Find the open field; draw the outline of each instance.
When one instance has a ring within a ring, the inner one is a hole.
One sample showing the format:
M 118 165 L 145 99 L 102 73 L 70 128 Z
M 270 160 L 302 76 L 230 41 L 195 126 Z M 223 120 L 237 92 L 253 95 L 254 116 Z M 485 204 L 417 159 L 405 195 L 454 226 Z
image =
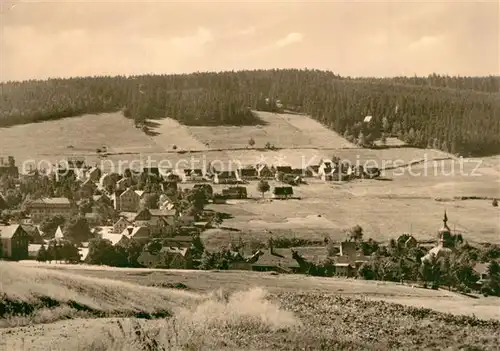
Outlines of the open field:
M 201 141 L 209 144 L 211 149 L 236 148 L 244 148 L 248 146 L 248 141 L 252 138 L 255 142 L 254 147 L 263 148 L 268 142 L 276 147 L 287 148 L 348 148 L 354 146 L 339 135 L 333 131 L 328 129 L 309 117 L 304 115 L 286 114 L 279 114 L 267 112 L 256 112 L 261 119 L 266 123 L 265 125 L 249 126 L 239 126 L 229 127 L 225 126 L 209 127 L 188 127 L 191 134 Z
M 173 147 L 176 146 L 178 150 L 208 150 L 208 147 L 203 143 L 193 137 L 188 128 L 172 118 L 165 118 L 163 119 L 157 119 L 151 122 L 157 125 L 152 129 L 156 135 L 152 136 L 152 140 L 166 151 L 173 151 Z
M 56 299 L 63 301 L 84 296 L 96 303 L 103 299 L 115 307 L 142 305 L 154 301 L 158 306 L 167 306 L 178 301 L 182 302 L 173 312 L 171 317 L 148 320 L 122 317 L 89 319 L 90 315 L 83 315 L 84 319 L 71 319 L 50 323 L 0 329 L 0 346 L 10 350 L 155 350 L 159 349 L 254 350 L 356 350 L 363 349 L 372 350 L 393 349 L 410 350 L 439 348 L 445 345 L 454 349 L 469 347 L 492 350 L 499 344 L 498 321 L 481 321 L 476 318 L 499 319 L 498 309 L 493 308 L 498 302 L 497 298 L 474 299 L 441 290 L 437 291 L 407 287 L 398 284 L 288 275 L 275 275 L 250 272 L 220 272 L 124 269 L 62 265 L 48 265 L 44 268 L 3 263 L 0 267 L 3 271 L 11 271 L 25 281 L 24 290 L 42 293 L 50 285 L 59 287 Z M 183 282 L 189 291 L 178 291 L 148 287 L 152 285 Z M 13 299 L 25 298 L 28 293 L 10 289 L 7 296 Z M 44 310 L 45 315 L 58 314 L 53 307 Z M 5 274 L 1 274 L 2 290 L 6 289 Z M 54 297 L 55 291 L 51 288 L 44 293 Z M 416 308 L 411 306 L 427 307 L 431 309 Z M 213 293 L 215 288 L 222 292 Z M 463 316 L 473 314 L 474 318 Z
M 244 241 L 255 240 L 266 241 L 269 235 L 266 230 L 271 230 L 274 235 L 284 235 L 316 241 L 322 241 L 325 236 L 338 240 L 345 239 L 344 229 L 358 224 L 363 227 L 365 237 L 383 241 L 396 237 L 405 232 L 410 232 L 420 240 L 435 239 L 436 232 L 440 228 L 443 211 L 447 210 L 451 228 L 464 234 L 465 238 L 472 242 L 500 242 L 500 225 L 498 208 L 491 206 L 491 200 L 436 201 L 436 199 L 451 200 L 455 197 L 474 196 L 487 198 L 500 197 L 499 176 L 489 172 L 489 166 L 483 166 L 476 170 L 477 165 L 473 163 L 465 163 L 461 175 L 456 164 L 456 174 L 451 174 L 452 161 L 439 161 L 436 166 L 432 164 L 413 166 L 411 170 L 405 169 L 388 170 L 385 174 L 389 181 L 373 180 L 358 180 L 346 183 L 336 182 L 326 184 L 318 180 L 308 180 L 310 184 L 294 187 L 294 195 L 301 199 L 273 200 L 268 192 L 263 200 L 257 189 L 257 182 L 251 182 L 246 186 L 251 200 L 235 200 L 223 205 L 210 205 L 209 208 L 231 214 L 234 218 L 225 220 L 221 229 L 212 229 L 202 233 L 207 247 L 220 247 L 240 238 Z M 214 190 L 219 192 L 223 186 L 215 185 Z M 279 184 L 278 182 L 270 181 L 271 188 Z

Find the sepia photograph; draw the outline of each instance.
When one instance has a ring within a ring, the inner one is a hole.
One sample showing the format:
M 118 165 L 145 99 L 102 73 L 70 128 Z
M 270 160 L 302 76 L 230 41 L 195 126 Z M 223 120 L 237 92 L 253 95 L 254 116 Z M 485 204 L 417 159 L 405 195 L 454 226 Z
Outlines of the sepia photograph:
M 226 1 L 114 0 L 0 0 L 0 350 L 12 351 L 353 350 L 500 350 L 500 26 L 499 0 L 281 0 Z

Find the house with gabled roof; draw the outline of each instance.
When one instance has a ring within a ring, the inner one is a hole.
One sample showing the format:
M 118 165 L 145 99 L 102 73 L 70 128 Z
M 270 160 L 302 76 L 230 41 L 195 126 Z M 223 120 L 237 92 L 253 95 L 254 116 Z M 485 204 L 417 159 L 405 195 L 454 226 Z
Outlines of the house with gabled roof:
M 22 227 L 21 225 L 17 224 L 12 224 L 10 225 L 0 225 L 0 236 L 2 244 L 2 250 L 4 259 L 5 258 L 16 260 L 22 260 L 28 258 L 28 249 L 30 237 Z
M 92 198 L 95 203 L 98 203 L 107 205 L 111 205 L 112 203 L 112 202 L 111 198 L 107 195 L 103 193 L 104 194 L 98 195 L 93 195 Z
M 179 269 L 188 269 L 192 268 L 192 261 L 191 248 L 167 247 L 162 248 L 158 253 L 152 253 L 147 251 L 143 251 L 137 260 L 140 265 L 150 268 Z
M 128 227 L 133 225 L 133 222 L 130 221 L 123 217 L 120 217 L 113 225 L 113 232 L 116 233 L 121 233 Z
M 265 164 L 258 164 L 256 167 L 258 175 L 258 178 L 263 179 L 274 179 L 275 175 L 275 170 L 271 167 Z
M 126 236 L 130 239 L 132 239 L 139 242 L 144 242 L 144 243 L 150 240 L 150 231 L 148 227 L 142 226 L 130 226 L 125 229 L 122 233 L 122 234 Z
M 122 191 L 126 190 L 128 187 L 132 186 L 132 179 L 130 178 L 124 177 L 117 181 L 116 185 L 116 189 Z
M 138 210 L 140 206 L 140 202 L 142 194 L 141 192 L 135 191 L 129 188 L 121 193 L 115 193 L 114 206 L 115 210 L 122 212 L 134 212 Z
M 29 243 L 32 244 L 43 244 L 44 242 L 39 229 L 38 227 L 32 224 L 21 224 L 21 225 L 24 230 L 29 236 Z

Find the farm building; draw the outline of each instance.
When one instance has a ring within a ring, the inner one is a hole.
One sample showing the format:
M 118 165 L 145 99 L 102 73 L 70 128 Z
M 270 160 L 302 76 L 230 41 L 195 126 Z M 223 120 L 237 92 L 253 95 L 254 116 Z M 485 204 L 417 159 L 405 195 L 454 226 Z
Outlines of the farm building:
M 244 168 L 239 170 L 240 175 L 240 179 L 245 180 L 256 180 L 260 177 L 259 176 L 257 169 L 253 167 L 249 168 Z
M 293 188 L 290 186 L 284 186 L 282 187 L 275 187 L 273 190 L 273 198 L 278 199 L 287 199 L 293 196 Z
M 167 247 L 163 247 L 159 252 L 155 253 L 151 253 L 147 251 L 143 251 L 137 260 L 141 265 L 150 268 L 162 268 L 183 269 L 187 269 L 192 268 L 192 259 L 191 252 L 190 248 Z
M 292 172 L 292 167 L 288 166 L 277 166 L 275 167 L 276 173 L 279 172 L 286 174 L 291 174 Z
M 240 182 L 239 176 L 236 171 L 222 171 L 222 172 L 214 174 L 213 182 L 216 184 L 236 184 Z
M 240 186 L 236 186 L 234 187 L 230 187 L 222 190 L 222 195 L 227 199 L 246 199 L 247 197 L 247 191 L 246 187 Z
M 271 168 L 267 165 L 259 165 L 256 167 L 258 174 L 258 178 L 263 179 L 274 179 L 275 175 L 275 171 L 271 166 Z
M 274 271 L 284 273 L 296 273 L 300 272 L 300 266 L 297 261 L 293 258 L 290 249 L 275 249 L 271 247 L 266 250 L 261 251 L 258 255 L 256 262 L 251 265 L 251 269 L 254 271 Z

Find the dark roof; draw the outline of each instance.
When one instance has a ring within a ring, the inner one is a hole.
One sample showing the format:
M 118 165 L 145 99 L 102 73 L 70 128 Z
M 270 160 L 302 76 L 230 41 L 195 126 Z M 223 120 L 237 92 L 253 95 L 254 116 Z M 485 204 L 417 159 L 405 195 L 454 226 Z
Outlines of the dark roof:
M 288 166 L 276 166 L 276 170 L 279 172 L 287 173 L 291 173 L 292 171 L 292 167 Z
M 268 250 L 264 250 L 264 252 L 253 266 L 264 266 L 275 267 L 279 266 L 287 268 L 298 268 L 299 266 L 296 260 L 292 258 L 292 254 L 290 249 L 273 249 L 274 255 Z M 277 255 L 283 256 L 281 257 Z
M 247 168 L 245 169 L 241 169 L 241 175 L 244 176 L 256 176 L 258 174 L 257 169 L 253 168 Z
M 233 171 L 223 171 L 217 174 L 219 178 L 236 178 L 236 173 Z
M 293 195 L 293 189 L 290 185 L 289 187 L 275 187 L 273 190 L 273 194 L 278 195 Z

